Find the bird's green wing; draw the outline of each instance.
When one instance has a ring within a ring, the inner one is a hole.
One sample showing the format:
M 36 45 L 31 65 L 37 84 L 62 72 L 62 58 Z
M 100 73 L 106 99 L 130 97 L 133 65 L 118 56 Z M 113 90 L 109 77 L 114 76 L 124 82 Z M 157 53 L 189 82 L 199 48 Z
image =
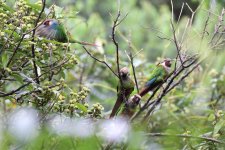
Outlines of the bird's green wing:
M 58 39 L 58 41 L 63 42 L 68 42 L 68 36 L 64 27 L 62 27 L 64 26 L 60 24 L 57 28 L 56 39 Z
M 149 86 L 155 83 L 156 82 L 160 82 L 164 79 L 163 78 L 165 71 L 163 67 L 161 66 L 157 66 L 151 73 L 149 79 L 149 80 L 146 84 L 146 86 Z
M 131 79 L 130 79 L 126 81 L 123 81 L 123 86 L 126 91 L 127 91 L 128 95 L 129 95 L 133 92 L 134 88 L 135 85 L 133 80 Z M 119 80 L 118 82 L 117 93 L 121 91 L 121 84 Z

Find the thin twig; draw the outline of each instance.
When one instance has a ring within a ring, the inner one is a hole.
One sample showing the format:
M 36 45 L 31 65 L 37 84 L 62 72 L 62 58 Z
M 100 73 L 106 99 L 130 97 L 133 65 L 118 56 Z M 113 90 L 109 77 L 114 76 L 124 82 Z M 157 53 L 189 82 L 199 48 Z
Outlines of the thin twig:
M 173 0 L 170 0 L 171 4 L 171 18 L 173 22 L 174 20 L 174 13 Z
M 158 136 L 171 136 L 175 137 L 188 138 L 194 138 L 201 139 L 207 141 L 209 141 L 221 144 L 225 144 L 225 142 L 218 140 L 214 138 L 201 136 L 186 135 L 184 134 L 175 134 L 161 133 L 148 133 L 144 135 L 149 136 L 155 136 L 153 137 Z
M 118 77 L 118 76 L 113 70 L 110 66 L 106 61 L 100 60 L 92 55 L 86 48 L 87 47 L 83 46 L 84 49 L 90 57 L 99 62 L 107 66 L 112 73 L 116 76 Z
M 167 88 L 172 84 L 174 79 L 185 69 L 191 66 L 194 62 L 192 62 L 190 63 L 184 67 L 181 67 L 181 66 L 177 68 L 177 71 L 175 67 L 174 69 L 170 74 L 165 80 L 165 83 L 169 77 L 170 79 L 168 83 L 167 82 L 166 88 Z M 151 102 L 150 104 L 150 102 L 153 98 L 157 92 L 161 87 L 161 86 L 163 83 L 157 87 L 153 92 L 151 96 L 150 96 L 145 104 L 141 107 L 139 111 L 132 116 L 130 120 L 132 121 L 136 118 L 146 109 L 151 105 L 154 103 Z M 187 59 L 183 62 L 184 64 L 190 60 L 195 58 L 196 55 L 193 56 Z M 156 101 L 157 100 L 152 101 L 155 103 Z M 165 88 L 164 89 L 165 91 Z
M 150 107 L 151 103 L 150 102 L 160 88 L 161 86 L 160 84 L 153 92 L 150 97 L 149 97 L 147 101 L 140 109 L 140 110 L 131 117 L 130 121 L 132 121 L 138 117 L 142 112 L 148 108 L 149 105 Z
M 170 38 L 162 37 L 157 35 L 158 38 L 163 40 L 167 40 L 171 42 L 174 42 L 174 40 Z
M 10 67 L 9 66 L 11 63 L 14 57 L 17 52 L 17 51 L 19 48 L 19 47 L 25 36 L 26 35 L 22 35 L 21 39 L 20 40 L 14 50 L 12 55 L 9 60 L 6 66 L 6 67 Z
M 181 49 L 180 45 L 178 43 L 176 35 L 174 26 L 171 20 L 171 24 L 173 35 L 174 40 L 173 38 L 176 48 L 178 57 L 179 57 L 182 67 L 183 65 L 183 61 L 180 53 Z
M 225 9 L 223 8 L 221 13 L 218 17 L 218 22 L 215 26 L 214 34 L 213 35 L 209 43 L 210 45 L 211 43 L 211 48 L 215 48 L 217 45 L 218 40 L 221 38 L 220 35 L 217 41 L 213 44 L 214 38 L 215 38 L 218 33 L 219 35 L 219 30 L 222 26 L 223 17 L 225 13 Z
M 125 51 L 130 61 L 132 68 L 132 70 L 135 82 L 137 93 L 139 93 L 139 89 L 136 75 L 135 67 L 133 61 L 134 57 L 131 51 L 132 47 L 131 46 L 131 39 L 129 39 L 128 43 L 129 49 L 129 53 L 128 55 L 126 51 Z
M 79 91 L 78 89 L 79 93 L 82 89 L 83 81 L 84 74 L 86 69 L 86 65 L 85 67 L 86 63 L 84 63 L 82 67 L 81 65 L 81 72 L 79 78 Z
M 127 102 L 125 101 L 127 101 L 125 94 L 125 90 L 123 84 L 122 78 L 120 72 L 120 66 L 119 51 L 119 45 L 117 41 L 116 40 L 115 34 L 116 32 L 116 27 L 126 18 L 127 14 L 119 21 L 119 18 L 121 14 L 120 15 L 120 10 L 118 10 L 117 16 L 115 20 L 113 22 L 112 31 L 111 35 L 112 33 L 112 39 L 114 46 L 115 44 L 116 52 L 116 57 L 117 71 L 121 87 L 121 92 L 123 101 Z M 110 146 L 113 146 L 114 142 L 109 142 L 111 143 L 107 144 L 105 148 L 103 149 L 108 150 L 112 147 Z M 116 105 L 117 100 L 115 103 Z M 118 97 L 120 95 L 119 93 Z
M 210 15 L 211 17 L 211 12 L 208 12 L 208 15 L 206 20 L 205 23 L 203 30 L 202 36 L 201 39 L 201 43 L 204 38 L 206 31 L 207 26 L 209 21 Z
M 8 37 L 6 41 L 5 41 L 3 45 L 2 43 L 2 46 L 0 50 L 0 56 L 3 51 L 6 45 L 9 41 L 15 32 L 17 28 L 17 25 L 12 31 L 12 32 Z
M 120 11 L 119 10 L 116 18 L 113 22 L 112 31 L 111 35 L 112 33 L 112 39 L 114 46 L 115 44 L 116 52 L 116 59 L 117 71 L 121 87 L 121 92 L 123 100 L 123 101 L 127 101 L 125 94 L 125 90 L 123 84 L 122 78 L 120 72 L 120 65 L 119 50 L 119 45 L 117 41 L 115 36 L 116 32 L 116 27 L 124 20 L 127 15 L 119 21 L 119 18 L 121 14 L 120 15 Z
M 7 93 L 1 94 L 0 93 L 0 97 L 4 97 L 9 96 L 19 91 L 25 87 L 32 83 L 33 82 L 29 82 L 25 84 L 24 84 L 18 88 Z
M 194 11 L 192 9 L 189 5 L 188 3 L 185 3 L 188 8 L 192 13 L 191 17 L 190 21 L 191 19 L 190 24 L 191 27 L 192 23 L 192 22 L 196 12 L 197 12 L 198 8 L 199 10 L 202 5 L 203 5 L 205 0 L 202 0 L 200 4 L 198 6 Z
M 30 81 L 22 85 L 18 88 L 7 93 L 3 92 L 0 92 L 0 97 L 4 97 L 12 95 L 17 92 L 19 92 L 19 91 L 32 83 L 35 83 L 32 81 Z M 59 68 L 60 67 L 66 63 L 71 59 L 69 57 L 68 59 L 61 63 L 60 63 L 53 67 L 53 69 Z M 49 71 L 45 71 L 47 72 L 44 72 L 40 75 L 36 78 L 38 78 L 40 79 L 41 77 L 48 73 L 49 73 Z M 35 81 L 37 79 L 35 78 L 34 78 Z
M 168 89 L 166 93 L 170 92 L 174 87 L 181 83 L 181 81 L 183 81 L 188 75 L 194 71 L 194 69 L 195 69 L 199 66 L 200 62 L 198 63 L 191 69 L 187 72 L 175 83 Z M 194 63 L 196 61 L 195 59 Z
M 34 35 L 35 37 L 36 28 L 34 28 L 32 35 L 32 40 L 31 38 L 32 43 L 31 47 L 32 51 L 33 64 L 35 77 L 36 77 L 36 83 L 39 84 L 40 84 L 40 82 L 38 76 L 38 70 L 35 59 L 36 59 L 35 52 L 34 41 L 35 43 Z M 37 26 L 42 14 L 43 13 L 45 8 L 46 0 L 42 0 L 42 8 L 37 19 L 36 20 L 34 25 L 35 27 Z
M 112 40 L 116 48 L 116 58 L 117 70 L 117 74 L 118 74 L 121 85 L 121 87 L 123 87 L 122 84 L 123 86 L 122 79 L 120 73 L 120 69 L 119 60 L 120 62 L 119 57 L 119 47 L 118 43 L 115 38 L 115 34 L 117 25 L 119 25 L 118 22 L 119 18 L 121 14 L 120 15 L 120 11 L 119 10 L 116 18 L 113 22 L 112 33 Z
M 135 80 L 136 90 L 137 88 L 137 93 L 139 93 L 139 89 L 136 75 L 135 67 L 134 66 L 132 53 L 130 51 L 130 60 L 132 68 L 133 74 Z
M 183 70 L 184 70 L 186 69 L 182 67 L 181 70 L 180 70 L 177 72 L 175 72 L 166 86 L 162 91 L 160 95 L 158 97 L 155 102 L 144 117 L 142 121 L 145 121 L 151 113 L 160 102 L 162 99 L 168 92 L 167 92 L 175 79 Z M 196 64 L 195 64 L 189 72 L 188 70 L 188 73 L 181 77 L 180 81 L 174 86 L 173 85 L 172 89 L 169 90 L 171 90 L 182 81 L 192 72 L 193 72 L 193 70 L 197 68 L 197 66 L 202 62 L 200 61 Z M 193 65 L 195 62 L 196 61 L 192 61 L 189 65 L 189 67 Z
M 182 4 L 182 5 L 179 15 L 177 22 L 178 23 L 179 23 L 181 16 L 183 12 L 184 5 L 184 1 Z

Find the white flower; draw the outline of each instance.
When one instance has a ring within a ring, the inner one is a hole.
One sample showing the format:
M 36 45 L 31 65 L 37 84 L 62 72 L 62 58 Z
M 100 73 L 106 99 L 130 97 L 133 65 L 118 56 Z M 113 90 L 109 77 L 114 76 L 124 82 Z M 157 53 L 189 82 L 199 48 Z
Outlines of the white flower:
M 36 110 L 29 108 L 21 108 L 12 113 L 10 117 L 8 122 L 9 124 L 9 132 L 15 137 L 19 140 L 22 141 L 28 141 L 36 137 L 38 133 L 39 122 L 38 121 L 38 115 Z
M 28 35 L 27 33 L 24 37 L 24 39 L 29 39 L 30 37 L 29 33 Z
M 50 130 L 51 130 L 56 133 L 60 135 L 65 135 L 81 137 L 87 137 L 93 135 L 94 131 L 94 126 L 92 121 L 88 119 L 72 119 L 63 115 L 57 115 L 50 121 L 49 126 Z
M 100 126 L 100 136 L 104 139 L 111 141 L 117 142 L 121 142 L 122 140 L 126 139 L 127 136 L 130 130 L 130 127 L 127 121 L 128 120 L 126 120 L 122 118 L 116 118 L 114 119 L 106 120 L 101 123 Z

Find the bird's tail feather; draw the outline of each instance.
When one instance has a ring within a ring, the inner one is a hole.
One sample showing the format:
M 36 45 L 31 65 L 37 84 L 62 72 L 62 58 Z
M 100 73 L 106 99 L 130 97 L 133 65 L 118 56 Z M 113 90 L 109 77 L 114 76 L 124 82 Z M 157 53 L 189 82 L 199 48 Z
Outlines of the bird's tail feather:
M 139 95 L 142 97 L 148 93 L 149 91 L 154 90 L 157 86 L 161 84 L 162 83 L 155 83 L 150 86 L 146 86 L 142 89 L 140 90 Z
M 114 106 L 111 113 L 109 118 L 111 118 L 115 116 L 119 109 L 123 101 L 121 94 L 120 97 L 119 95 Z
M 139 95 L 142 97 L 148 93 L 151 89 L 151 87 L 147 86 L 149 87 L 144 87 L 141 91 L 140 89 Z
M 99 46 L 93 43 L 89 43 L 84 41 L 79 41 L 72 39 L 68 41 L 71 43 L 76 43 L 82 45 L 95 46 L 93 47 Z

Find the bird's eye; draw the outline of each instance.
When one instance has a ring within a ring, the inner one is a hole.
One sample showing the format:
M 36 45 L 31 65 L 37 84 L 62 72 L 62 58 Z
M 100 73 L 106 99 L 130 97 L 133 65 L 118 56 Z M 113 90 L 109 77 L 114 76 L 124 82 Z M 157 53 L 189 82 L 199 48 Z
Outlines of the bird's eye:
M 49 26 L 50 25 L 50 21 L 48 20 L 44 22 L 44 25 Z

